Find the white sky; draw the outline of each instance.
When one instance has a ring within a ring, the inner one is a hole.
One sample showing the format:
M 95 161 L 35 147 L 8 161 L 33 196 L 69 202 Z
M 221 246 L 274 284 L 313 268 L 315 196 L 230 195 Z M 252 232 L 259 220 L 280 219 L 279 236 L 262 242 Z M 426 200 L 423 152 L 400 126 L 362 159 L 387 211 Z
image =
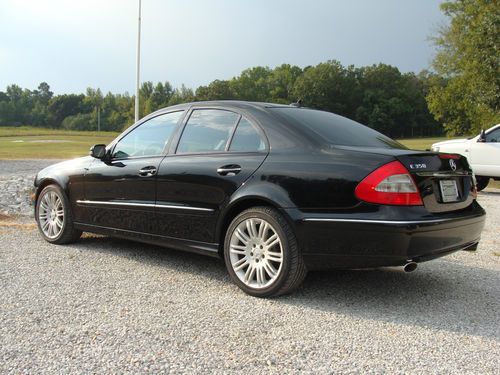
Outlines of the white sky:
M 394 65 L 403 71 L 419 71 L 428 67 L 435 52 L 429 39 L 446 20 L 439 9 L 440 0 L 164 0 L 142 0 L 143 15 L 141 80 L 162 81 L 168 80 L 175 86 L 186 85 L 193 88 L 216 79 L 229 79 L 249 67 L 260 65 L 273 67 L 285 63 L 307 66 L 335 58 L 345 65 L 353 64 L 359 66 L 382 62 Z M 0 91 L 12 82 L 34 90 L 41 81 L 47 81 L 55 93 L 84 92 L 88 86 L 116 93 L 135 90 L 135 65 L 138 0 L 0 0 Z

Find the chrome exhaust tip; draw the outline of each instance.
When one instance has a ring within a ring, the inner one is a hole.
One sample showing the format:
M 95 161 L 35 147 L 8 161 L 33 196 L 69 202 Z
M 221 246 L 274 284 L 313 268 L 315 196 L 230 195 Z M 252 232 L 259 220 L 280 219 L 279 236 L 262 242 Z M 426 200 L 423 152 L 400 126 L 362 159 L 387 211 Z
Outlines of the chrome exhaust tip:
M 403 268 L 404 272 L 408 273 L 412 272 L 416 270 L 418 266 L 416 262 L 408 262 Z

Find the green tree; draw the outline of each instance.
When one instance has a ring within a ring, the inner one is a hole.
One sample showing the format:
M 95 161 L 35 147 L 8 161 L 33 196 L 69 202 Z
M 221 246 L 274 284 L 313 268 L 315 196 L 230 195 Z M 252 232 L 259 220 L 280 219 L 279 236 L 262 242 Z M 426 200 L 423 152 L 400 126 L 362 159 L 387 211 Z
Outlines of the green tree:
M 235 93 L 237 99 L 241 100 L 265 102 L 269 100 L 271 88 L 270 87 L 269 77 L 272 75 L 271 70 L 267 67 L 261 67 L 256 67 L 244 70 L 238 77 L 234 78 L 230 81 L 231 90 Z
M 139 91 L 139 119 L 146 115 L 152 112 L 150 100 L 154 90 L 153 82 L 149 81 L 146 81 L 141 84 Z
M 49 123 L 50 119 L 48 109 L 48 104 L 50 100 L 53 96 L 53 92 L 50 90 L 50 86 L 45 82 L 39 83 L 38 89 L 32 92 L 33 98 L 33 107 L 31 113 L 31 123 L 35 126 L 46 127 L 51 125 Z
M 103 94 L 99 88 L 95 89 L 89 87 L 86 91 L 85 99 L 83 103 L 89 107 L 93 108 L 93 119 L 91 123 L 95 126 L 89 125 L 91 127 L 87 130 L 100 130 L 101 126 L 101 113 L 104 100 Z
M 221 80 L 215 80 L 207 86 L 200 86 L 196 91 L 196 100 L 202 101 L 209 100 L 226 100 L 235 99 L 236 95 L 234 91 L 232 86 L 229 81 Z
M 182 84 L 180 88 L 173 89 L 173 93 L 169 101 L 168 105 L 174 105 L 188 102 L 192 101 L 196 98 L 192 89 L 188 88 L 183 84 Z
M 450 24 L 442 28 L 434 40 L 438 50 L 432 65 L 436 71 L 444 79 L 435 79 L 427 97 L 428 106 L 435 118 L 443 123 L 446 130 L 450 135 L 476 133 L 482 128 L 488 127 L 500 120 L 500 5 L 498 0 L 458 0 L 444 2 L 441 6 L 442 11 L 450 18 Z
M 289 104 L 297 101 L 298 98 L 293 98 L 293 90 L 296 80 L 300 77 L 303 72 L 300 67 L 287 64 L 283 64 L 272 70 L 271 74 L 268 78 L 268 84 L 270 88 L 269 97 L 268 99 L 272 102 L 285 104 Z
M 170 99 L 173 93 L 173 89 L 170 83 L 167 81 L 164 83 L 158 82 L 154 88 L 149 98 L 148 97 L 149 102 L 148 106 L 149 106 L 147 113 L 150 113 L 157 110 L 167 106 Z
M 4 125 L 15 125 L 30 124 L 32 121 L 31 114 L 33 107 L 33 95 L 31 91 L 27 89 L 23 89 L 19 86 L 14 84 L 7 86 L 5 94 L 6 100 L 1 103 L 0 108 L 0 119 Z
M 349 117 L 354 118 L 357 105 L 359 103 L 358 92 L 358 83 L 355 71 L 353 67 L 345 68 L 337 61 L 331 60 L 325 63 L 321 63 L 314 67 L 310 67 L 304 70 L 303 74 L 297 78 L 292 92 L 295 98 L 299 98 L 303 100 L 304 105 L 319 109 L 325 110 Z
M 66 117 L 76 115 L 80 113 L 85 113 L 85 107 L 84 102 L 85 96 L 82 94 L 78 95 L 74 94 L 65 94 L 63 95 L 59 95 L 54 97 L 49 101 L 48 108 L 51 120 L 50 121 L 51 126 L 57 128 L 61 127 L 63 121 Z
M 73 130 L 90 130 L 92 126 L 94 119 L 91 113 L 79 113 L 78 114 L 65 117 L 63 121 L 61 126 L 66 129 Z

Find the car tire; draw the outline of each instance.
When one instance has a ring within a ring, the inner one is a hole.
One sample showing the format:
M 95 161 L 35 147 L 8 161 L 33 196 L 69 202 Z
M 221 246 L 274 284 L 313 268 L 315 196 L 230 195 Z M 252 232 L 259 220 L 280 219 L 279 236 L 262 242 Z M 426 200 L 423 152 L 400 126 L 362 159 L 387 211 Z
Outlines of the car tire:
M 226 267 L 233 282 L 247 294 L 258 297 L 272 297 L 290 293 L 300 285 L 306 276 L 307 272 L 295 235 L 287 220 L 274 208 L 263 206 L 248 209 L 242 212 L 233 219 L 226 233 L 224 245 L 224 256 Z
M 73 218 L 69 201 L 65 194 L 59 186 L 55 185 L 48 185 L 40 193 L 37 200 L 35 214 L 39 231 L 44 239 L 50 243 L 59 244 L 65 244 L 74 242 L 80 238 L 82 231 L 74 229 Z
M 476 176 L 476 183 L 477 183 L 476 187 L 478 191 L 480 191 L 484 190 L 487 186 L 489 182 L 489 177 L 480 176 Z

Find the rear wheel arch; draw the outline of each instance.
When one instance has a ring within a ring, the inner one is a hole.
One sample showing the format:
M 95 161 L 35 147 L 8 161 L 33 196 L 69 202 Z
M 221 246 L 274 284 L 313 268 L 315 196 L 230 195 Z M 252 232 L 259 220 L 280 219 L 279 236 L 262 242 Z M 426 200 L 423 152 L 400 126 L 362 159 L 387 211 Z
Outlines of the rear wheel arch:
M 283 215 L 291 225 L 292 222 L 286 213 L 282 211 L 277 203 L 263 197 L 252 196 L 239 199 L 228 206 L 218 222 L 217 229 L 217 240 L 219 244 L 219 255 L 223 256 L 224 248 L 224 241 L 226 234 L 226 232 L 234 218 L 244 211 L 253 207 L 264 206 L 273 208 L 281 211 Z
M 223 257 L 230 277 L 237 286 L 248 294 L 258 297 L 271 297 L 289 293 L 297 288 L 305 278 L 307 271 L 293 228 L 282 211 L 270 206 L 255 206 L 247 209 L 237 215 L 232 221 L 225 236 Z M 263 231 L 261 225 L 265 225 Z

